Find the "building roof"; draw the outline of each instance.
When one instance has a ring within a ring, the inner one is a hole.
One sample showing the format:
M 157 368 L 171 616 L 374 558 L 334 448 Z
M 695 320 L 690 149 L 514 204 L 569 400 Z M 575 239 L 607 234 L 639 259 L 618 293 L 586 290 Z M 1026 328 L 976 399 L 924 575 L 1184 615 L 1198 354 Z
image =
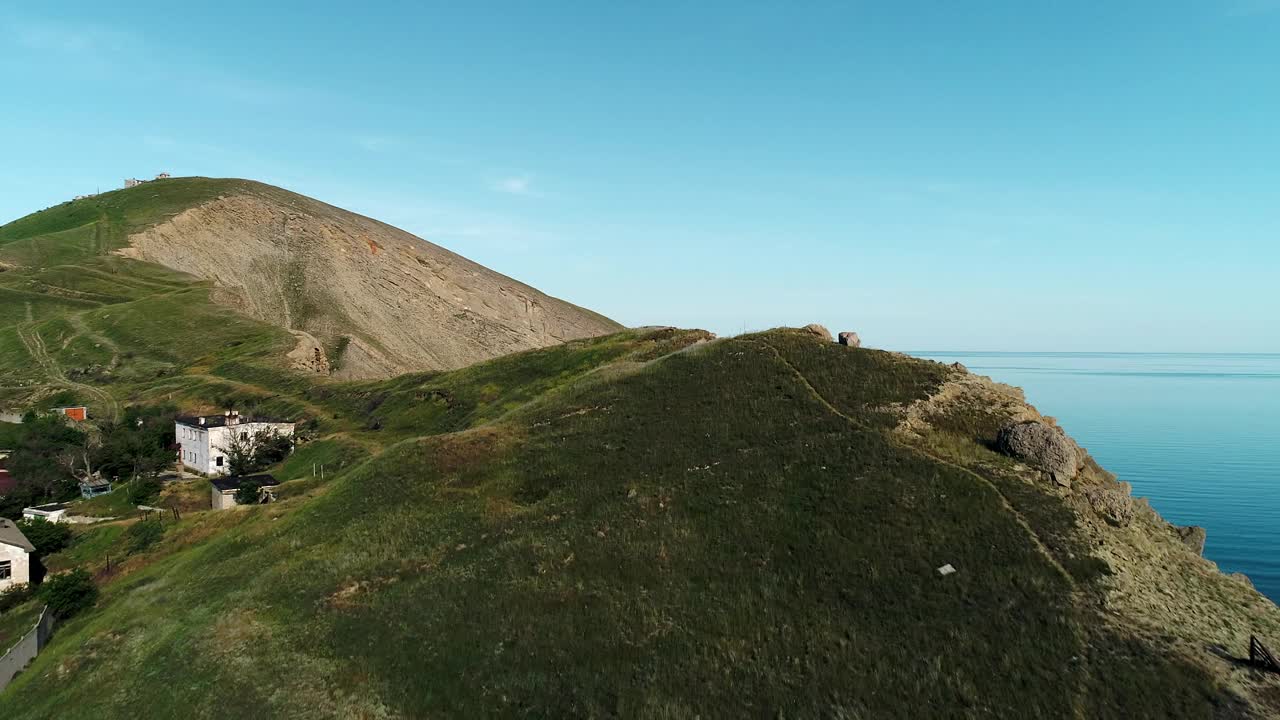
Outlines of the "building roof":
M 35 548 L 16 525 L 11 521 L 5 518 L 0 518 L 0 543 L 22 548 L 29 553 L 35 552 Z
M 212 478 L 209 482 L 221 492 L 236 491 L 244 481 L 251 481 L 256 483 L 262 487 L 273 487 L 280 484 L 271 474 L 260 474 L 248 476 L 224 476 Z
M 50 503 L 41 505 L 28 507 L 24 508 L 24 512 L 32 510 L 49 513 L 55 512 L 69 508 L 69 504 L 65 503 Z
M 202 416 L 184 416 L 176 418 L 177 423 L 195 428 L 223 427 L 227 425 L 228 416 L 220 414 L 218 415 L 203 416 L 204 424 L 199 423 Z M 238 424 L 261 423 L 294 424 L 293 421 L 261 417 L 254 417 L 238 416 Z

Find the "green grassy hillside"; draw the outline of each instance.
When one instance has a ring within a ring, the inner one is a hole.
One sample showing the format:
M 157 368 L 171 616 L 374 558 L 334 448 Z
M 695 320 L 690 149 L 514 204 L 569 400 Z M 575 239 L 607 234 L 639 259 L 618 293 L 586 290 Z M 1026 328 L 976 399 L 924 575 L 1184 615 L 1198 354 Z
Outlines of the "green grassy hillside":
M 872 350 L 851 350 L 787 329 L 715 342 L 703 331 L 637 330 L 507 356 L 450 372 L 413 373 L 377 382 L 343 382 L 289 370 L 283 355 L 295 345 L 291 334 L 208 302 L 214 288 L 183 275 L 113 254 L 131 234 L 223 194 L 283 192 L 253 183 L 187 177 L 67 203 L 0 227 L 0 409 L 82 402 L 105 421 L 134 404 L 305 418 L 312 438 L 277 468 L 280 502 L 214 513 L 203 481 L 170 484 L 163 502 L 183 511 L 154 546 L 137 546 L 129 502 L 119 494 L 77 505 L 77 513 L 123 518 L 77 530 L 74 544 L 45 561 L 50 571 L 89 568 L 103 591 L 96 608 L 63 624 L 45 653 L 0 696 L 2 718 L 205 717 L 970 717 L 1263 718 L 1280 714 L 1280 686 L 1229 659 L 1251 632 L 1280 638 L 1280 613 L 1244 582 L 1227 578 L 1182 544 L 1169 525 L 1140 503 L 1132 523 L 1114 528 L 1093 509 L 1088 491 L 1115 492 L 1116 480 L 1092 463 L 1071 493 L 990 449 L 999 425 L 1028 410 L 1022 401 L 955 368 Z M 26 621 L 6 613 L 0 632 Z
M 165 220 L 194 205 L 243 189 L 267 187 L 247 181 L 183 178 L 71 201 L 0 227 L 0 408 L 19 409 L 56 393 L 58 403 L 83 402 L 98 416 L 111 417 L 121 403 L 161 392 L 181 396 L 191 387 L 191 401 L 213 402 L 240 386 L 234 368 L 245 366 L 281 367 L 281 355 L 294 346 L 293 338 L 284 330 L 240 316 L 207 302 L 210 286 L 164 268 L 111 254 L 127 245 L 129 235 Z M 189 382 L 174 377 L 197 375 Z
M 0 226 L 0 410 L 20 411 L 31 405 L 85 403 L 97 417 L 113 418 L 122 404 L 160 399 L 212 409 L 236 400 L 253 404 L 294 393 L 315 383 L 289 370 L 293 363 L 285 356 L 299 341 L 275 320 L 288 315 L 291 329 L 314 332 L 334 371 L 345 370 L 349 343 L 361 346 L 353 364 L 401 332 L 399 353 L 420 356 L 410 367 L 432 367 L 432 356 L 485 359 L 555 341 L 531 330 L 532 317 L 572 338 L 622 329 L 604 317 L 550 297 L 387 226 L 279 188 L 244 180 L 190 177 L 164 180 L 68 202 Z M 276 240 L 297 245 L 297 263 L 305 246 L 318 255 L 308 273 L 329 270 L 362 279 L 370 258 L 378 258 L 385 281 L 373 306 L 413 304 L 414 315 L 383 309 L 384 327 L 356 327 L 323 283 L 274 267 L 261 271 L 271 278 L 230 278 L 225 287 L 115 253 L 130 246 L 130 238 L 211 201 L 236 197 L 261 214 L 226 207 L 202 218 L 215 226 L 206 237 L 199 221 L 148 241 L 152 253 L 171 248 L 181 258 L 207 246 L 225 247 L 235 257 L 278 247 L 259 237 L 280 222 L 305 223 L 311 235 Z M 475 285 L 478 293 L 493 284 L 492 298 L 477 298 L 475 311 L 451 296 L 473 292 L 444 283 L 440 276 Z M 278 414 L 300 414 L 306 407 L 288 404 L 259 408 Z M 370 257 L 348 257 L 346 242 L 353 241 Z M 507 301 L 501 309 L 479 307 L 500 294 Z M 527 306 L 510 299 L 527 297 Z
M 321 483 L 300 458 L 278 504 L 185 516 L 155 549 L 116 565 L 97 609 L 62 626 L 49 647 L 0 699 L 4 718 L 201 717 L 1017 717 L 1249 717 L 1213 674 L 1175 648 L 1171 637 L 1129 625 L 1105 609 L 1109 565 L 1094 557 L 1067 501 L 981 446 L 993 417 L 982 408 L 953 411 L 925 441 L 909 442 L 895 430 L 904 408 L 932 396 L 957 371 L 897 355 L 832 346 L 800 332 L 780 331 L 708 343 L 700 332 L 635 332 L 506 358 L 457 372 L 305 389 L 296 398 L 348 428 L 304 452 L 351 459 Z M 108 554 L 120 531 L 93 528 L 84 546 Z M 946 563 L 959 571 L 945 578 L 935 570 Z

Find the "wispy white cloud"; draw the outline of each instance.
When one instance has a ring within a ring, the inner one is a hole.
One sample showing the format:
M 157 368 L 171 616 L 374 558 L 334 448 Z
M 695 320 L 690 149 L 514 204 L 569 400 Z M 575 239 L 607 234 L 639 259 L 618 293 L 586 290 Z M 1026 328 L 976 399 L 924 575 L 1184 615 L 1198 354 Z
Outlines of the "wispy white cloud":
M 495 181 L 491 185 L 492 189 L 498 192 L 514 195 L 523 196 L 538 196 L 533 187 L 533 181 L 531 177 L 527 175 L 514 175 L 501 178 Z
M 81 56 L 123 52 L 137 46 L 137 38 L 125 31 L 104 26 L 44 21 L 34 21 L 3 19 L 0 29 L 0 36 L 7 37 L 18 47 L 42 52 Z

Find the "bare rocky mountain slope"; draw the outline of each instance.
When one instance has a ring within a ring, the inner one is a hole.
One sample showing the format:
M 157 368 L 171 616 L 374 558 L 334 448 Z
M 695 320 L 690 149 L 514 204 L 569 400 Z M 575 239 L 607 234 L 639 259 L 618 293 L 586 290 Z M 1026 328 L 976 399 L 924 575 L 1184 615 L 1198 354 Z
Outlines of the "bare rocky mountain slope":
M 212 181 L 201 178 L 181 178 L 150 184 L 138 191 L 170 191 L 184 182 L 225 182 L 216 195 L 128 238 L 129 246 L 118 251 L 121 255 L 161 265 L 215 283 L 214 300 L 293 332 L 300 342 L 291 356 L 296 367 L 348 379 L 388 377 L 406 371 L 455 369 L 493 357 L 617 331 L 621 326 L 605 317 L 550 296 L 397 228 L 270 185 L 238 180 Z

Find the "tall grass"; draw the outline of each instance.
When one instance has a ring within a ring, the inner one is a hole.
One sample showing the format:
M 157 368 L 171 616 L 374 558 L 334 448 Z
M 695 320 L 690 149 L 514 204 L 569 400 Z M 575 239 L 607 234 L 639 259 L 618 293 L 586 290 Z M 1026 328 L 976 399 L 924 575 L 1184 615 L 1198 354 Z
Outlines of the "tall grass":
M 138 712 L 162 717 L 216 704 L 220 713 L 298 717 L 404 716 L 877 717 L 1207 717 L 1214 688 L 1200 672 L 1110 631 L 1005 507 L 998 492 L 965 471 L 903 446 L 887 433 L 882 407 L 920 397 L 938 382 L 934 367 L 902 357 L 839 349 L 776 333 L 719 342 L 694 353 L 661 354 L 653 337 L 634 334 L 501 360 L 460 372 L 320 389 L 308 400 L 383 419 L 383 428 L 358 432 L 361 443 L 385 440 L 388 449 L 338 475 L 323 489 L 279 504 L 185 518 L 150 559 L 107 586 L 100 612 L 72 622 L 0 703 L 14 717 L 99 717 Z M 854 426 L 817 399 L 809 385 L 831 393 L 843 413 L 869 422 Z M 935 570 L 946 562 L 959 571 L 943 578 Z M 415 425 L 430 435 L 406 437 Z

